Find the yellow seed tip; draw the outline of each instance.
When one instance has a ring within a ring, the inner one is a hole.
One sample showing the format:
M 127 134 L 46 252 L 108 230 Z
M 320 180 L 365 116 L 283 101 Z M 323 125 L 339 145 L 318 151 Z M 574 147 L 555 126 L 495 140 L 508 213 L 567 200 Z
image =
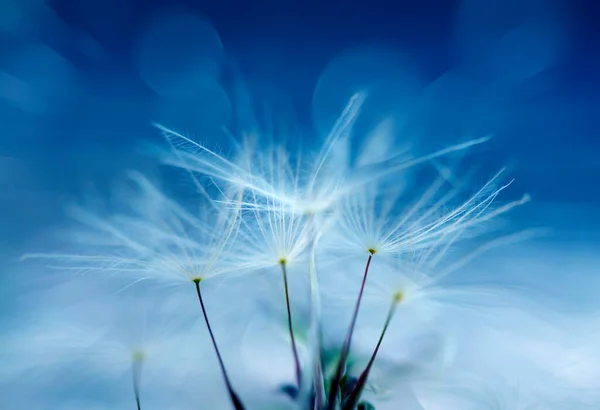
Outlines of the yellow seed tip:
M 195 283 L 198 284 L 202 281 L 202 278 L 200 277 L 195 277 L 191 280 Z
M 373 255 L 377 252 L 376 249 L 372 248 L 369 248 L 368 251 L 371 255 Z
M 286 258 L 282 258 L 280 259 L 279 260 L 279 264 L 281 265 L 285 265 L 287 262 Z
M 399 291 L 396 291 L 393 295 L 393 303 L 398 304 L 404 299 L 404 295 L 403 292 Z
M 139 362 L 137 363 L 144 361 L 145 357 L 145 355 L 143 351 L 138 349 L 139 350 L 134 350 L 132 354 L 132 360 L 135 362 Z

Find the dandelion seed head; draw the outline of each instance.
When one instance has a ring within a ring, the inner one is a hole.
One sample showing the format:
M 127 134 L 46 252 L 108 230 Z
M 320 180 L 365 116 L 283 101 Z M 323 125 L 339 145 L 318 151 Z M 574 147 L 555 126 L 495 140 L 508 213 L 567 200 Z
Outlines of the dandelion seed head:
M 419 265 L 421 269 L 432 270 L 448 260 L 447 254 L 463 243 L 482 235 L 491 230 L 489 222 L 511 210 L 528 202 L 530 196 L 526 195 L 515 201 L 497 205 L 497 196 L 511 184 L 499 184 L 503 170 L 495 175 L 472 194 L 467 195 L 463 193 L 469 188 L 468 177 L 463 180 L 453 175 L 447 167 L 443 167 L 438 164 L 435 168 L 438 175 L 437 180 L 424 190 L 419 190 L 417 197 L 413 196 L 415 190 L 396 189 L 391 182 L 382 181 L 364 186 L 342 200 L 340 211 L 331 231 L 327 232 L 324 247 L 341 254 L 359 251 L 366 251 L 372 255 L 377 254 L 386 258 L 412 259 L 412 263 Z M 448 271 L 458 269 L 459 265 L 458 261 L 456 266 Z M 488 248 L 496 246 L 491 243 Z M 467 198 L 461 200 L 461 195 Z

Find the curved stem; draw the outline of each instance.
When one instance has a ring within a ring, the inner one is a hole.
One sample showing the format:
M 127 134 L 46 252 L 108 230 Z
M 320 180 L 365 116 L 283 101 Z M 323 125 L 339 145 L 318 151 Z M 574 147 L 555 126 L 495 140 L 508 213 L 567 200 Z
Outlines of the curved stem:
M 393 317 L 399 302 L 395 298 L 391 306 L 386 319 L 385 324 L 374 351 L 365 369 L 359 377 L 352 392 L 344 403 L 343 406 L 343 410 L 353 410 L 357 404 L 359 399 L 366 384 L 370 370 L 373 364 L 378 352 L 387 329 Z
M 204 317 L 219 363 L 224 380 L 233 405 L 236 410 L 245 410 L 244 406 L 234 390 L 231 383 L 226 370 L 219 350 L 212 330 L 210 324 L 205 308 L 201 294 L 199 283 L 199 280 L 194 280 L 198 297 Z
M 334 410 L 340 386 L 350 349 L 352 337 L 356 322 L 363 294 L 368 274 L 371 261 L 373 256 L 373 252 L 370 252 L 366 265 L 361 285 L 349 329 L 344 342 L 337 367 L 336 372 L 331 384 L 328 399 L 328 410 Z
M 291 340 L 292 348 L 295 364 L 295 371 L 297 384 L 300 390 L 301 384 L 301 368 L 294 335 L 293 326 L 290 303 L 288 285 L 287 274 L 287 270 L 285 261 L 282 261 L 281 264 L 284 286 L 286 302 L 287 313 L 288 321 L 288 327 Z

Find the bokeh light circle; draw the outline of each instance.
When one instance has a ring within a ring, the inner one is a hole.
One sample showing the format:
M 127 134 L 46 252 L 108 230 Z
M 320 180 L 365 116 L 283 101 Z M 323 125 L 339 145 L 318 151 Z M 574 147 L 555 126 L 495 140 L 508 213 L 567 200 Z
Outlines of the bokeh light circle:
M 420 92 L 422 85 L 413 64 L 408 57 L 393 50 L 382 48 L 364 48 L 350 50 L 331 61 L 322 74 L 318 82 L 313 95 L 312 108 L 313 119 L 317 132 L 322 135 L 327 134 L 353 94 L 363 91 L 367 93 L 367 100 L 361 110 L 357 126 L 367 131 L 386 118 L 393 117 L 398 124 L 407 120 L 409 111 Z
M 218 34 L 210 22 L 201 16 L 188 13 L 167 12 L 152 16 L 146 22 L 145 27 L 141 30 L 136 46 L 136 62 L 141 76 L 148 86 L 163 97 L 192 96 L 198 89 L 202 89 L 207 83 L 214 82 L 219 72 L 223 56 L 223 48 Z

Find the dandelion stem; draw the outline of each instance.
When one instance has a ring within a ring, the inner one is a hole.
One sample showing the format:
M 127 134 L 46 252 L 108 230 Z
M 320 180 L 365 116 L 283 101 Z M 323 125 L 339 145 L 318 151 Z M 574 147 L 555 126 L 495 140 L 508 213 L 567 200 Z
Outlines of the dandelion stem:
M 225 383 L 233 405 L 236 410 L 245 410 L 245 409 L 241 401 L 235 392 L 232 386 L 219 350 L 212 330 L 210 324 L 205 308 L 201 294 L 199 283 L 200 283 L 200 280 L 194 280 L 198 297 L 207 327 L 218 359 Z
M 313 371 L 312 375 L 313 379 L 312 381 L 314 392 L 314 402 L 312 405 L 312 409 L 322 410 L 325 394 L 323 371 L 321 352 L 321 311 L 319 285 L 318 277 L 315 265 L 317 243 L 319 236 L 315 229 L 314 213 L 310 213 L 307 219 L 307 223 L 311 230 L 310 259 L 309 266 L 310 288 L 310 315 L 309 344 L 311 351 L 311 355 L 314 355 L 314 362 L 311 367 Z
M 335 376 L 332 380 L 329 393 L 328 410 L 334 410 L 338 393 L 345 368 L 351 344 L 351 341 L 358 314 L 365 286 L 371 261 L 374 253 L 374 251 L 370 251 L 366 265 L 361 285 L 349 329 L 344 342 L 336 370 Z
M 286 262 L 281 260 L 280 266 L 281 264 L 284 286 L 285 294 L 287 311 L 288 323 L 289 332 L 291 340 L 293 354 L 295 363 L 295 368 L 296 378 L 298 385 L 299 390 L 301 386 L 301 368 L 294 335 L 292 318 L 290 304 L 288 285 L 287 274 Z
M 361 374 L 358 379 L 353 390 L 343 404 L 343 410 L 354 410 L 365 386 L 369 375 L 370 370 L 378 353 L 379 349 L 388 327 L 396 311 L 397 307 L 401 299 L 395 296 L 389 311 L 382 331 L 377 344 L 371 357 L 366 367 Z
M 141 410 L 140 395 L 140 388 L 141 368 L 142 364 L 141 361 L 135 360 L 133 361 L 132 368 L 133 389 L 136 402 L 137 410 Z

